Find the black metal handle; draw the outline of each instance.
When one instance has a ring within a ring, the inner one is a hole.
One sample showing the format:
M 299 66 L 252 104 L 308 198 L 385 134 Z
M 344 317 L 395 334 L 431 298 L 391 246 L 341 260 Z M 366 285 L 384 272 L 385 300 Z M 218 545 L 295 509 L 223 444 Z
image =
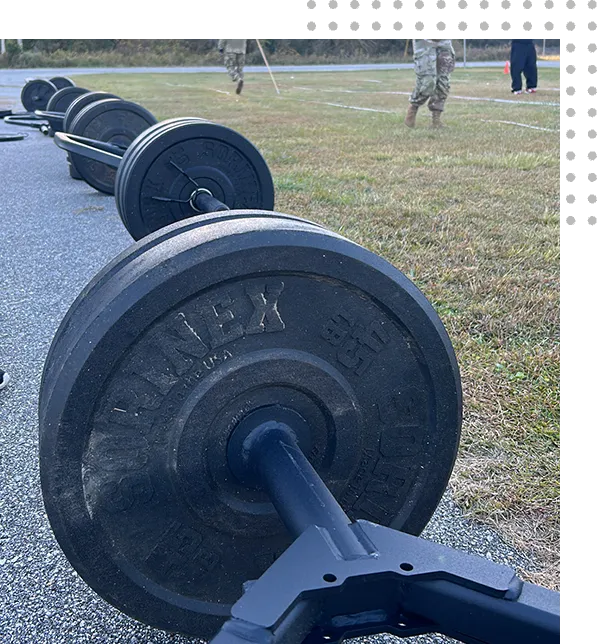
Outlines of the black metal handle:
M 23 120 L 21 119 L 30 120 L 42 120 L 41 117 L 37 116 L 35 112 L 25 111 L 19 112 L 12 112 L 9 114 L 7 116 L 15 120 Z
M 64 112 L 51 111 L 39 110 L 35 110 L 34 115 L 40 118 L 47 119 L 55 118 L 56 119 L 60 118 L 64 118 L 65 114 Z
M 126 148 L 121 146 L 67 133 L 58 131 L 55 135 L 54 140 L 57 146 L 71 153 L 80 155 L 110 166 L 115 168 L 119 167 Z
M 301 450 L 301 443 L 309 429 L 302 417 L 288 409 L 272 405 L 247 416 L 236 426 L 228 445 L 228 463 L 235 476 L 249 486 L 258 480 L 296 541 L 257 580 L 244 584 L 244 594 L 232 607 L 231 616 L 210 644 L 335 644 L 347 638 L 386 632 L 402 638 L 429 632 L 439 632 L 469 644 L 558 644 L 560 640 L 559 594 L 520 580 L 511 568 L 367 521 L 351 522 Z
M 47 126 L 49 125 L 48 121 L 37 116 L 33 113 L 25 112 L 24 113 L 14 114 L 3 118 L 5 123 L 15 125 L 33 128 L 36 129 L 41 129 L 44 125 Z

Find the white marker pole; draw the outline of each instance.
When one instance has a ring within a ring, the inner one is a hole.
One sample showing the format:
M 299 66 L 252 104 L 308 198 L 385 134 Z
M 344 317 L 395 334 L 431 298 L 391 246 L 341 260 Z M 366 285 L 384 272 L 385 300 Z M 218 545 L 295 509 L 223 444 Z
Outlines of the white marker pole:
M 466 39 L 463 39 L 463 66 L 466 67 L 467 61 L 467 52 Z
M 278 95 L 280 95 L 280 91 L 277 85 L 274 77 L 269 65 L 262 47 L 259 40 L 256 40 L 259 49 L 263 58 L 265 64 L 271 77 L 273 83 L 275 88 Z
M 5 39 L 1 38 L 3 39 L 0 39 L 0 54 L 5 54 L 6 50 L 5 43 Z

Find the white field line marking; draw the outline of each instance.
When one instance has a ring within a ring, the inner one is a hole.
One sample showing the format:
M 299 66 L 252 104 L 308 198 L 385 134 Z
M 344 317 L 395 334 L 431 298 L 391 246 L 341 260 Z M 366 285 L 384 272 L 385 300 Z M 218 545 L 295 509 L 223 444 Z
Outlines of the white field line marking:
M 378 113 L 397 114 L 397 111 L 385 110 L 380 110 L 371 108 L 354 106 L 347 105 L 328 102 L 313 101 L 291 98 L 287 96 L 281 98 L 284 100 L 290 100 L 294 101 L 314 104 L 330 106 L 361 111 L 369 111 Z M 549 132 L 560 132 L 558 130 L 509 121 L 497 120 L 492 120 L 480 119 L 484 122 L 493 123 L 499 123 L 517 126 Z
M 559 130 L 552 129 L 520 123 L 516 122 L 501 120 L 492 120 L 480 119 L 484 122 L 491 123 L 498 123 L 512 125 L 538 130 L 550 132 L 559 132 Z
M 180 87 L 187 88 L 200 89 L 204 89 L 221 93 L 228 95 L 230 95 L 230 92 L 213 88 L 200 88 L 196 86 L 192 86 L 183 84 L 175 84 L 166 82 L 165 85 L 172 87 Z
M 374 83 L 378 83 L 380 84 L 383 82 L 379 80 L 372 80 L 366 79 L 368 80 L 364 80 L 364 82 Z
M 561 103 L 552 102 L 530 101 L 507 99 L 480 97 L 469 97 L 454 95 L 450 94 L 448 100 L 455 99 L 472 101 L 495 102 L 499 103 L 532 105 L 547 106 L 555 106 L 559 107 Z M 320 89 L 309 87 L 295 86 L 294 89 L 332 93 L 370 94 L 401 95 L 410 96 L 412 92 L 390 91 L 347 90 L 345 89 Z
M 280 99 L 313 104 L 323 105 L 355 110 L 360 111 L 366 111 L 371 112 L 392 114 L 396 114 L 398 112 L 391 110 L 383 110 L 371 108 L 347 105 L 328 102 L 316 101 L 311 101 L 309 100 L 292 98 L 287 96 L 280 96 Z

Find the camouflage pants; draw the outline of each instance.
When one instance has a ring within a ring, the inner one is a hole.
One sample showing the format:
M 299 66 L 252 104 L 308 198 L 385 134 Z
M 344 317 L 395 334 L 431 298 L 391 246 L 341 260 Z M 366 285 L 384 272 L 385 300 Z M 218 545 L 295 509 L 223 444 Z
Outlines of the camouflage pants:
M 228 73 L 234 82 L 241 80 L 244 80 L 244 76 L 245 54 L 229 53 L 224 53 L 224 63 Z
M 428 108 L 433 111 L 443 111 L 445 102 L 449 94 L 450 88 L 450 75 L 455 66 L 455 54 L 450 40 L 442 40 L 434 42 L 423 40 L 414 40 L 414 58 L 416 78 L 415 88 L 409 100 L 413 105 L 422 106 L 429 99 Z

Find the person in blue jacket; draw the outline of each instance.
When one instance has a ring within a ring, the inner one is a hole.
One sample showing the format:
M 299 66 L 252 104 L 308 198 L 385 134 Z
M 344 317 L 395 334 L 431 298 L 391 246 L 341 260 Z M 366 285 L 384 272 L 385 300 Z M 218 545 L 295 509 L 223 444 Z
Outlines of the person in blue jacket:
M 518 40 L 512 40 L 510 59 L 510 70 L 512 82 L 511 88 L 512 94 L 522 94 L 522 75 L 523 73 L 526 81 L 526 93 L 535 93 L 537 89 L 538 72 L 537 71 L 537 56 L 535 46 L 532 39 L 520 39 Z

